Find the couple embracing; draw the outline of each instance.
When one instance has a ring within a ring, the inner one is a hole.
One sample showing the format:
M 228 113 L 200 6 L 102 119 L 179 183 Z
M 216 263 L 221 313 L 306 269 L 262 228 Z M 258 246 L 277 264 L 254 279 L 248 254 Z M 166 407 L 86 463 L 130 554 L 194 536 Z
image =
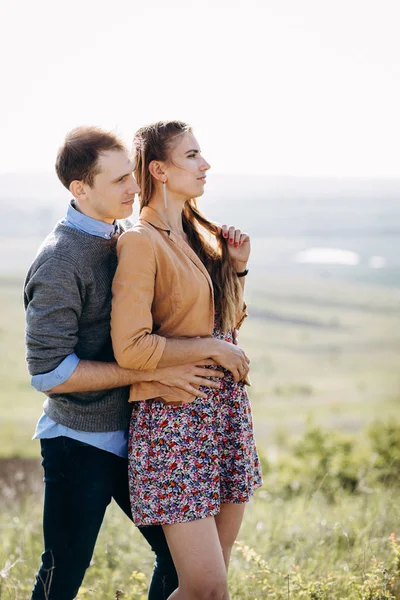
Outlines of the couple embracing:
M 227 572 L 231 549 L 241 525 L 245 504 L 262 480 L 253 434 L 251 411 L 245 385 L 250 361 L 237 344 L 236 333 L 246 315 L 243 293 L 250 247 L 248 235 L 233 227 L 217 227 L 198 210 L 195 199 L 203 194 L 208 165 L 189 126 L 176 120 L 144 126 L 135 134 L 133 157 L 116 135 L 94 127 L 81 127 L 69 133 L 57 155 L 56 175 L 73 196 L 66 215 L 44 241 L 28 273 L 25 284 L 27 362 L 34 387 L 45 394 L 44 412 L 37 425 L 35 437 L 40 439 L 45 486 L 43 525 L 44 549 L 31 600 L 72 600 L 77 594 L 90 561 L 107 506 L 113 498 L 146 539 L 155 554 L 155 565 L 149 591 L 149 600 L 228 600 Z M 119 221 L 130 217 L 135 196 L 140 193 L 140 221 L 125 232 Z

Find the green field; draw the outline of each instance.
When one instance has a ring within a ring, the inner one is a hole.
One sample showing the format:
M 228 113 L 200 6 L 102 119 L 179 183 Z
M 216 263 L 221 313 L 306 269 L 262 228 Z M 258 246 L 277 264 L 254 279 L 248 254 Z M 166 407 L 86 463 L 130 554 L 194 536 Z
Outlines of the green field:
M 249 507 L 234 554 L 230 576 L 233 599 L 379 600 L 400 597 L 399 505 L 400 429 L 396 424 L 400 414 L 399 326 L 400 296 L 396 289 L 323 279 L 268 276 L 255 270 L 249 279 L 247 294 L 250 315 L 240 332 L 240 343 L 251 358 L 251 394 L 258 445 L 263 457 L 265 484 Z M 0 324 L 1 367 L 0 410 L 0 484 L 2 553 L 0 557 L 0 599 L 26 599 L 41 550 L 41 490 L 38 441 L 30 441 L 44 398 L 30 387 L 24 359 L 24 321 L 20 280 L 0 280 L 1 299 Z M 126 527 L 124 517 L 112 506 L 106 518 L 94 559 L 78 598 L 110 599 L 114 598 L 145 599 L 147 577 L 151 569 L 151 555 L 136 530 Z M 367 430 L 377 420 L 383 423 Z

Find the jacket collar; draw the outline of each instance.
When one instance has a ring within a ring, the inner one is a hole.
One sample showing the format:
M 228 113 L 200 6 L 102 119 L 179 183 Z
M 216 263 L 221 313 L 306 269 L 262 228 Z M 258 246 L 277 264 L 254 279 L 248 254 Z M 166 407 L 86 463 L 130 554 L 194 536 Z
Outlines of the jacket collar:
M 141 220 L 147 222 L 156 228 L 163 230 L 168 232 L 169 239 L 179 247 L 186 255 L 201 271 L 208 281 L 211 293 L 213 296 L 213 285 L 209 274 L 205 266 L 197 255 L 189 245 L 178 235 L 173 232 L 170 228 L 162 219 L 158 212 L 150 206 L 144 206 L 138 218 Z
M 159 229 L 166 231 L 171 231 L 170 227 L 164 222 L 159 214 L 156 210 L 149 206 L 142 207 L 139 217 L 139 219 L 147 222 Z

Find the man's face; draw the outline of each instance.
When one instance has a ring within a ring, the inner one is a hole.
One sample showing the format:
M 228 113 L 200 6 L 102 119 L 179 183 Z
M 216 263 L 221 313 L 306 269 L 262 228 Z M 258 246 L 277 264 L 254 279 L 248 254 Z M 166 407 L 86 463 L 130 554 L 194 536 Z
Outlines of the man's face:
M 90 216 L 96 219 L 111 223 L 115 220 L 128 218 L 132 214 L 132 210 L 135 194 L 139 193 L 140 189 L 133 176 L 133 171 L 134 165 L 127 151 L 109 151 L 104 153 L 99 157 L 98 166 L 99 172 L 94 178 L 93 186 L 84 185 L 85 193 L 85 200 L 79 202 L 81 209 Z

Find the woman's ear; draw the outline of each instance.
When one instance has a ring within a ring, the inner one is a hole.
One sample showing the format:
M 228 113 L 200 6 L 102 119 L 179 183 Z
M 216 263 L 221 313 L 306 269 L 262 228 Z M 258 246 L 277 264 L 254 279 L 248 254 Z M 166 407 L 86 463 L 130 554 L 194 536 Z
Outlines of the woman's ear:
M 166 176 L 165 173 L 165 169 L 163 165 L 160 161 L 156 161 L 154 160 L 150 162 L 149 167 L 149 171 L 152 176 L 156 179 L 163 182 L 164 181 Z

